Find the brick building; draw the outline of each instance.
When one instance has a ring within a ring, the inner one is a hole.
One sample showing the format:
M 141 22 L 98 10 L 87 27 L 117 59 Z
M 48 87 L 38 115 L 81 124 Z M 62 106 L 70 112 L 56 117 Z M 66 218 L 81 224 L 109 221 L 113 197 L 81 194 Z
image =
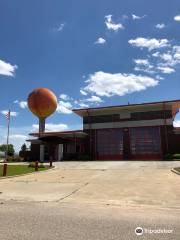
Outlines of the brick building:
M 44 155 L 45 160 L 52 158 L 57 161 L 63 159 L 77 159 L 106 160 L 120 160 L 125 159 L 130 160 L 137 159 L 163 159 L 163 156 L 168 153 L 180 153 L 180 129 L 173 127 L 173 121 L 180 107 L 180 100 L 176 100 L 172 101 L 155 102 L 147 103 L 94 108 L 80 109 L 74 109 L 73 112 L 83 118 L 83 130 L 59 132 L 45 132 L 40 134 L 36 133 L 29 134 L 37 138 L 30 140 L 31 144 L 31 159 L 35 160 L 39 159 L 39 154 Z

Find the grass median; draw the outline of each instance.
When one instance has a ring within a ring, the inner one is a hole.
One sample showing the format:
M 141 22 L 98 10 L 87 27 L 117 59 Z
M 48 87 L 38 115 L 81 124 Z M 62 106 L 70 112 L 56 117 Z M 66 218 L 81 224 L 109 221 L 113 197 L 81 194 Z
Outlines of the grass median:
M 35 172 L 35 168 L 34 167 L 30 167 L 27 165 L 8 165 L 7 168 L 7 176 L 11 176 L 18 175 L 26 174 Z M 50 167 L 49 166 L 45 166 L 42 168 L 38 168 L 38 171 L 42 171 L 50 169 Z M 0 177 L 4 176 L 3 175 L 3 165 L 0 165 Z

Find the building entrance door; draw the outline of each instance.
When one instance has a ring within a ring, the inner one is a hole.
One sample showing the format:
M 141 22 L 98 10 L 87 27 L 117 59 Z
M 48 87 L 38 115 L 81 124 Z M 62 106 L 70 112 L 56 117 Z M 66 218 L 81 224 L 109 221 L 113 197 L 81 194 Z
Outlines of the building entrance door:
M 130 131 L 130 140 L 131 158 L 134 159 L 160 159 L 162 158 L 161 143 L 160 132 L 160 128 L 158 127 L 138 127 L 134 128 L 131 128 Z
M 123 156 L 123 150 L 122 152 L 123 146 L 123 133 L 122 129 L 98 129 L 97 132 L 97 159 L 100 160 L 121 160 Z

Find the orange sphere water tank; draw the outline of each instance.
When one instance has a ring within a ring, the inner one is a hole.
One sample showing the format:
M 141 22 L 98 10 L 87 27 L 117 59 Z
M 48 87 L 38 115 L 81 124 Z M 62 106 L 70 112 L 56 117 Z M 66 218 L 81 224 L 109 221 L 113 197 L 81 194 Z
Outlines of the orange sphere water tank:
M 31 112 L 40 118 L 45 118 L 49 116 L 56 110 L 57 106 L 57 99 L 54 93 L 48 89 L 46 88 L 38 88 L 36 89 L 35 89 L 29 94 L 28 99 L 28 106 Z

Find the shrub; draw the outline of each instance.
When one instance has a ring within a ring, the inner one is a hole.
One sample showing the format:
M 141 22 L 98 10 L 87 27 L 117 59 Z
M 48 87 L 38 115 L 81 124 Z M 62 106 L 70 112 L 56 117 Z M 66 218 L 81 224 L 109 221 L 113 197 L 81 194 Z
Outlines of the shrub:
M 180 154 L 174 154 L 168 153 L 170 154 L 166 154 L 164 157 L 165 160 L 174 160 L 175 159 L 180 160 Z
M 23 160 L 23 158 L 18 156 L 8 156 L 7 159 L 8 162 L 22 162 Z
M 78 156 L 78 160 L 86 160 L 86 161 L 90 160 L 90 156 L 87 154 L 81 154 Z
M 180 153 L 176 154 L 173 155 L 174 159 L 179 159 L 180 161 Z
M 31 162 L 28 166 L 28 167 L 35 168 L 36 163 L 35 162 Z M 43 163 L 39 163 L 38 166 L 38 168 L 45 168 L 45 165 Z

